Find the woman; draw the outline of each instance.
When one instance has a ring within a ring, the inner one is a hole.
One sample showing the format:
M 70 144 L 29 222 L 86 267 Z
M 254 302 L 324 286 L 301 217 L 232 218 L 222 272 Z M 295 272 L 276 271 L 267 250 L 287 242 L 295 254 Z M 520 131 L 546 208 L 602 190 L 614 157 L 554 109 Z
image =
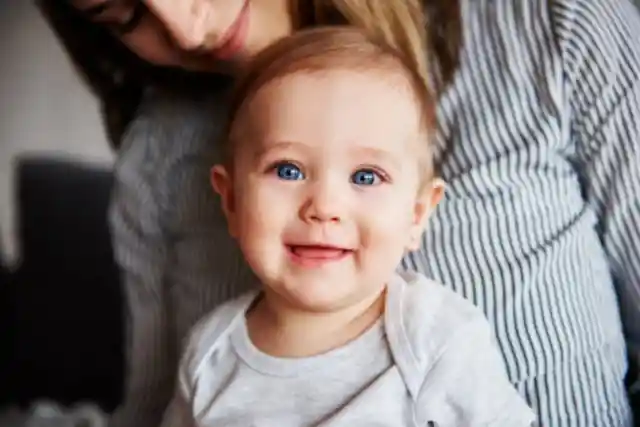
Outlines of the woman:
M 422 250 L 407 257 L 404 263 L 448 285 L 481 307 L 493 325 L 512 381 L 537 412 L 544 426 L 631 426 L 632 420 L 624 383 L 627 366 L 625 336 L 633 361 L 638 357 L 640 285 L 640 144 L 640 20 L 629 0 L 459 0 L 425 0 L 427 22 L 436 87 L 441 91 L 438 161 L 450 191 L 424 239 Z M 155 426 L 169 397 L 180 339 L 203 312 L 251 285 L 252 279 L 225 230 L 221 213 L 208 188 L 208 170 L 219 154 L 214 143 L 226 99 L 224 78 L 195 75 L 201 72 L 230 75 L 241 72 L 244 62 L 271 41 L 301 26 L 344 20 L 376 32 L 395 32 L 402 43 L 404 19 L 421 19 L 408 1 L 369 0 L 297 1 L 273 0 L 195 1 L 42 0 L 42 5 L 90 84 L 102 98 L 114 141 L 121 141 L 111 216 L 117 257 L 123 269 L 131 313 L 130 369 L 126 402 L 114 418 L 114 425 Z M 456 54 L 461 29 L 460 68 L 454 73 Z

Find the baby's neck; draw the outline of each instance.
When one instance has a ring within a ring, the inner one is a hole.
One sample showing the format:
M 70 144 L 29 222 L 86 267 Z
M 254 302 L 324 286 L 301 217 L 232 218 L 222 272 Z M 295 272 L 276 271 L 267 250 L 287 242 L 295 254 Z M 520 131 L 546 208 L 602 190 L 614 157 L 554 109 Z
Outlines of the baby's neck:
M 247 325 L 251 341 L 260 350 L 274 357 L 308 357 L 324 353 L 342 346 L 355 339 L 371 327 L 380 317 L 384 311 L 385 292 L 383 288 L 381 291 L 357 304 L 332 312 L 313 312 L 296 309 L 280 302 L 277 298 L 265 294 L 249 312 L 247 318 Z

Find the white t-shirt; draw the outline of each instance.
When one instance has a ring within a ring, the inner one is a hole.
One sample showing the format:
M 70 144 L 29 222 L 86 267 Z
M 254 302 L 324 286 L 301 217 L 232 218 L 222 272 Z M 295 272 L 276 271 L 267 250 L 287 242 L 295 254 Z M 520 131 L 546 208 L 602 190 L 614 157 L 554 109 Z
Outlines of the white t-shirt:
M 250 293 L 219 308 L 195 328 L 181 363 L 176 395 L 166 414 L 164 427 L 204 426 L 247 427 L 355 426 L 512 427 L 530 427 L 534 421 L 533 413 L 507 379 L 502 360 L 494 344 L 489 326 L 479 310 L 456 294 L 416 273 L 405 273 L 396 276 L 387 288 L 385 313 L 377 323 L 362 335 L 344 346 L 321 355 L 305 358 L 276 358 L 263 353 L 253 346 L 248 336 L 245 313 L 259 294 Z

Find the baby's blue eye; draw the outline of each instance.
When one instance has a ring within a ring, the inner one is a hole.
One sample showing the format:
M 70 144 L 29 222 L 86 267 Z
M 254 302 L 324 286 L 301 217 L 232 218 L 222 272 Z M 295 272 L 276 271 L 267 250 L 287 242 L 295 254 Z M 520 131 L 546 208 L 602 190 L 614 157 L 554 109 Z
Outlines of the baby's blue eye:
M 296 165 L 289 163 L 283 163 L 276 166 L 275 169 L 278 177 L 284 180 L 299 180 L 304 179 L 304 175 L 300 169 Z
M 372 170 L 368 169 L 357 170 L 352 176 L 351 179 L 354 184 L 359 185 L 367 186 L 374 185 L 379 183 L 380 178 L 378 173 Z

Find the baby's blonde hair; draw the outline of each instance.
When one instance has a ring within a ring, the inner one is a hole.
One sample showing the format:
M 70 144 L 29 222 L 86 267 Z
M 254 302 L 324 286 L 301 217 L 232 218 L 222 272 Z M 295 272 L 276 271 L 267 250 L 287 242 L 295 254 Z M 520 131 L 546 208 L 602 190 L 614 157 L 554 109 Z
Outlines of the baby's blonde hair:
M 245 74 L 240 77 L 230 106 L 227 130 L 228 139 L 227 158 L 229 166 L 239 134 L 235 126 L 243 108 L 253 99 L 260 89 L 273 82 L 294 74 L 303 73 L 316 73 L 334 70 L 347 70 L 365 73 L 393 73 L 405 79 L 413 94 L 420 116 L 421 133 L 425 138 L 424 150 L 425 156 L 419 156 L 425 159 L 421 164 L 424 176 L 431 177 L 433 173 L 433 164 L 430 141 L 435 125 L 435 100 L 429 88 L 426 72 L 426 65 L 419 66 L 419 59 L 413 54 L 419 50 L 413 45 L 411 51 L 403 51 L 400 45 L 392 45 L 386 41 L 392 35 L 383 33 L 371 35 L 364 30 L 353 26 L 329 26 L 301 30 L 276 42 L 261 52 L 251 61 Z M 415 45 L 418 39 L 412 39 Z

